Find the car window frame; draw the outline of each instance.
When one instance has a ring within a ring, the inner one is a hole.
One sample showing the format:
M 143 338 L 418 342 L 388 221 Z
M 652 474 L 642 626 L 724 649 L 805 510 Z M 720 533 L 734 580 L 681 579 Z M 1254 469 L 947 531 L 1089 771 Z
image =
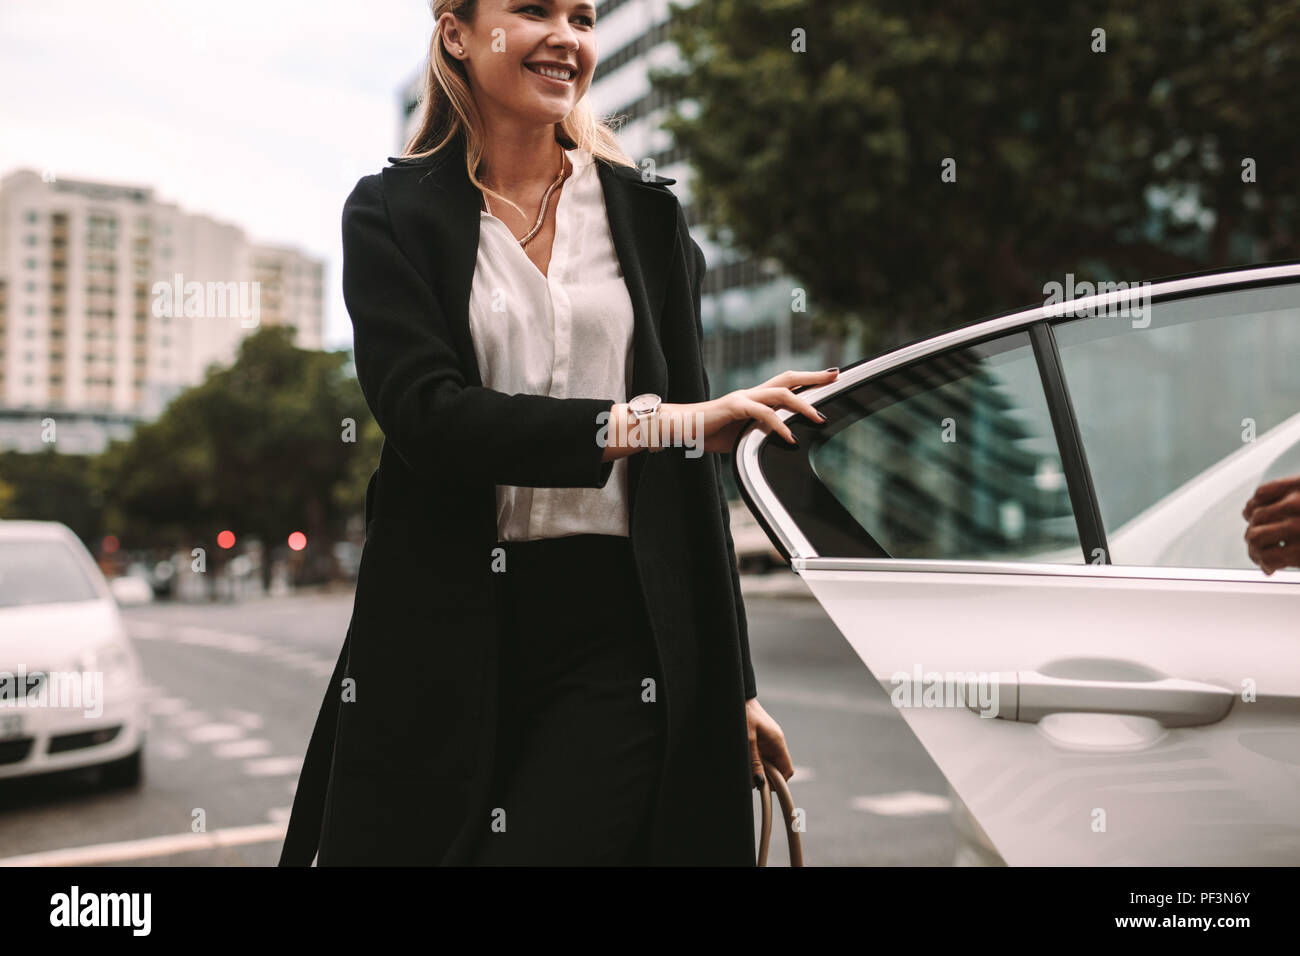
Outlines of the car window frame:
M 1116 577 L 1238 581 L 1281 584 L 1300 584 L 1300 571 L 1279 571 L 1267 578 L 1256 569 L 1153 567 L 1112 564 L 1097 496 L 1054 333 L 1055 325 L 1077 319 L 1077 312 L 1119 309 L 1146 295 L 1152 305 L 1189 297 L 1274 285 L 1300 285 L 1300 261 L 1213 271 L 1153 281 L 1149 287 L 1114 290 L 1069 301 L 1070 314 L 1062 314 L 1062 306 L 1040 305 L 986 318 L 908 343 L 881 355 L 865 358 L 843 368 L 834 383 L 801 390 L 800 394 L 816 408 L 873 379 L 948 352 L 1022 332 L 1029 333 L 1061 458 L 1084 559 L 1083 564 L 926 558 L 854 557 L 820 554 L 780 501 L 766 470 L 776 458 L 766 460 L 769 447 L 783 456 L 802 456 L 806 470 L 809 441 L 795 449 L 752 424 L 739 435 L 731 457 L 734 477 L 742 498 L 781 555 L 794 569 L 930 571 L 1088 575 Z M 811 438 L 821 426 L 786 408 L 776 412 L 798 439 Z

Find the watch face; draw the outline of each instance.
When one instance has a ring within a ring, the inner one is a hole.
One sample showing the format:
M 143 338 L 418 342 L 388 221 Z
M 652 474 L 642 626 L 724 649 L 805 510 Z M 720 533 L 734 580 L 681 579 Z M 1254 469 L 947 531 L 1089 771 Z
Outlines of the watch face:
M 660 397 L 652 393 L 644 393 L 635 397 L 628 402 L 630 409 L 636 412 L 647 414 L 653 410 L 660 402 Z

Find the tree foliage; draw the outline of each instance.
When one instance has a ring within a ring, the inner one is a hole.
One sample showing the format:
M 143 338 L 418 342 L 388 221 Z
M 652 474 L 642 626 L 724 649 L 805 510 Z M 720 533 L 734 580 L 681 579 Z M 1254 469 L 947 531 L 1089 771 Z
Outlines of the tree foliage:
M 326 547 L 344 532 L 344 520 L 358 511 L 364 499 L 364 481 L 379 456 L 368 410 L 355 380 L 347 371 L 347 354 L 310 351 L 293 347 L 289 328 L 268 327 L 242 341 L 237 361 L 228 368 L 211 368 L 203 384 L 179 394 L 157 421 L 138 427 L 129 443 L 116 443 L 97 461 L 97 472 L 109 509 L 107 523 L 125 542 L 167 543 L 181 547 L 206 546 L 212 554 L 217 533 L 225 529 L 257 537 L 270 546 L 281 546 L 292 531 L 305 531 L 309 543 Z M 345 420 L 355 422 L 355 438 L 345 439 Z
M 695 102 L 664 123 L 695 164 L 693 200 L 714 234 L 754 257 L 775 259 L 808 292 L 810 308 L 832 331 L 860 327 L 876 349 L 1043 299 L 1043 285 L 1072 272 L 1081 279 L 1131 281 L 1300 255 L 1297 223 L 1300 0 L 1233 2 L 1221 0 L 1067 3 L 865 0 L 825 3 L 761 0 L 702 0 L 689 8 L 673 5 L 674 31 L 686 69 L 653 74 L 657 88 Z M 1253 161 L 1257 182 L 1243 182 L 1243 161 Z M 943 163 L 955 163 L 955 182 L 942 181 Z

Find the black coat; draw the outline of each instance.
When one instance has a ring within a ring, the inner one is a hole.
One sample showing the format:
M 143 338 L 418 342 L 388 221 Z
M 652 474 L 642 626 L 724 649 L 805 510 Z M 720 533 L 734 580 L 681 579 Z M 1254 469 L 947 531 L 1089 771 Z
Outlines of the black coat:
M 598 413 L 637 394 L 654 391 L 673 404 L 708 400 L 699 305 L 705 263 L 667 179 L 596 159 L 612 234 L 634 309 L 633 370 L 628 394 L 565 399 L 484 389 L 471 339 L 468 306 L 478 247 L 480 195 L 467 176 L 460 137 L 429 159 L 401 160 L 358 182 L 343 208 L 343 292 L 354 329 L 355 366 L 363 394 L 386 439 L 366 494 L 366 533 L 350 627 L 313 731 L 296 793 L 280 865 L 309 865 L 319 848 L 318 865 L 458 865 L 490 822 L 486 796 L 494 765 L 497 697 L 496 666 L 504 581 L 489 568 L 497 536 L 494 485 L 601 488 L 612 471 L 595 439 Z M 666 706 L 667 753 L 652 833 L 655 863 L 754 865 L 752 790 L 744 701 L 756 693 L 718 455 L 669 448 L 634 454 L 629 461 L 630 537 L 661 660 L 660 706 Z

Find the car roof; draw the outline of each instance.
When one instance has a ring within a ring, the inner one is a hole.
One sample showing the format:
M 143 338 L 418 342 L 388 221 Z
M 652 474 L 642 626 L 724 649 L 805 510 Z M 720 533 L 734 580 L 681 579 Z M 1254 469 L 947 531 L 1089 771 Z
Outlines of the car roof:
M 20 520 L 0 519 L 0 540 L 10 539 L 19 540 L 65 540 L 73 531 L 61 522 L 53 521 Z

